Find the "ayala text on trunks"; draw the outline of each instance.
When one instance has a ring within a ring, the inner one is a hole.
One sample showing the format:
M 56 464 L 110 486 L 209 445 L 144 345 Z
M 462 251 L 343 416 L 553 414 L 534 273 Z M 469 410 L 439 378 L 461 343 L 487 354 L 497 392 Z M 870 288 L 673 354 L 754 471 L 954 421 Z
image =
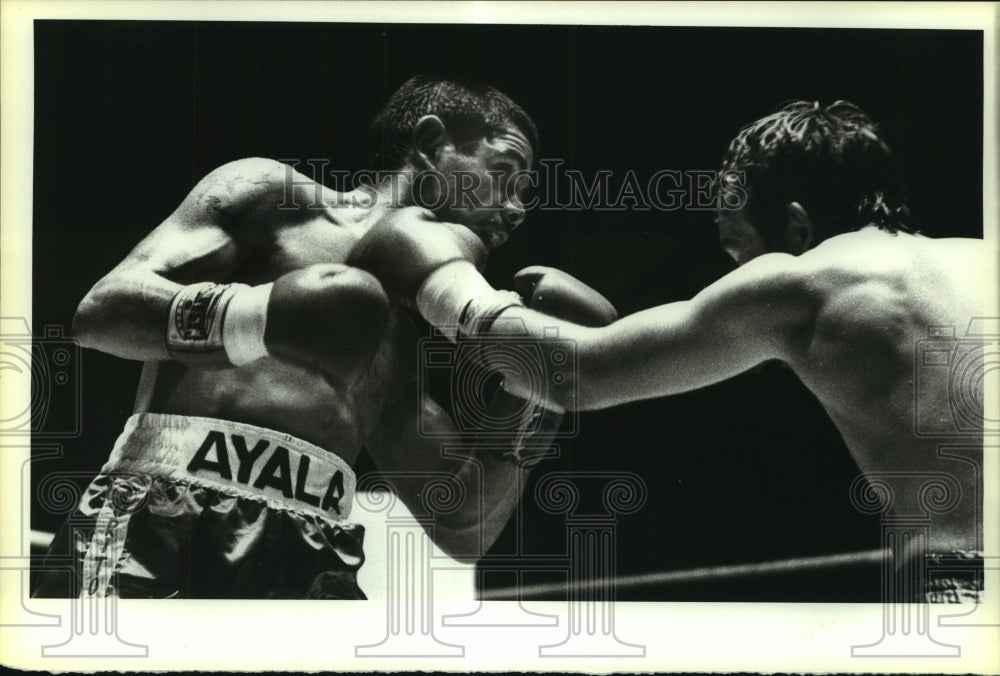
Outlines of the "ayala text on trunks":
M 193 474 L 213 473 L 222 479 L 250 486 L 258 490 L 277 489 L 286 499 L 295 499 L 326 511 L 332 510 L 341 515 L 340 501 L 344 494 L 344 473 L 336 469 L 327 483 L 322 496 L 318 495 L 314 480 L 312 490 L 317 493 L 310 492 L 310 457 L 279 445 L 272 447 L 269 440 L 260 439 L 251 447 L 246 438 L 238 434 L 229 435 L 228 439 L 235 454 L 233 463 L 227 436 L 222 431 L 212 430 L 207 435 L 187 465 L 187 470 Z M 293 458 L 297 458 L 293 486 Z M 235 477 L 232 470 L 235 463 L 236 469 Z

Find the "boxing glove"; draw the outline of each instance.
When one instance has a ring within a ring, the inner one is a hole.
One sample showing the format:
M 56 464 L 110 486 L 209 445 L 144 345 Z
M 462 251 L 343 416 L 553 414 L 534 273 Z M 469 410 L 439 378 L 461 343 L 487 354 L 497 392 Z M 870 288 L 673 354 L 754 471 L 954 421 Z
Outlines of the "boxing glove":
M 616 310 L 610 302 L 595 290 L 563 271 L 553 268 L 541 266 L 531 266 L 516 273 L 513 280 L 514 287 L 523 299 L 527 306 L 541 313 L 588 327 L 600 327 L 613 323 L 618 317 Z
M 307 368 L 338 384 L 353 382 L 368 366 L 379 346 L 389 319 L 389 300 L 379 282 L 369 273 L 340 264 L 320 264 L 287 273 L 272 283 L 251 287 L 244 284 L 219 285 L 209 282 L 183 287 L 172 300 L 167 332 L 167 348 L 172 357 L 186 363 L 211 367 L 247 364 L 266 356 L 272 356 Z
M 596 291 L 568 274 L 557 269 L 540 266 L 532 266 L 517 273 L 514 278 L 514 285 L 528 307 L 547 315 L 589 327 L 605 326 L 617 320 L 617 313 L 609 301 Z M 493 446 L 489 452 L 501 460 L 526 469 L 533 467 L 552 454 L 548 443 L 561 425 L 563 412 L 548 408 L 542 401 L 529 402 L 506 391 L 501 384 L 492 394 L 487 411 L 488 419 L 514 420 L 509 435 L 491 439 Z
M 487 257 L 487 249 L 481 240 L 469 229 L 459 225 L 436 220 L 432 213 L 424 209 L 412 207 L 390 211 L 359 240 L 348 257 L 348 264 L 370 272 L 381 282 L 392 299 L 414 309 L 418 291 L 432 273 L 450 263 L 458 261 L 468 261 L 478 270 L 484 265 Z
M 263 342 L 269 354 L 325 375 L 330 379 L 353 381 L 354 377 L 367 368 L 381 342 L 389 317 L 389 300 L 380 283 L 370 274 L 358 269 L 336 264 L 322 264 L 287 273 L 274 282 L 269 296 Z

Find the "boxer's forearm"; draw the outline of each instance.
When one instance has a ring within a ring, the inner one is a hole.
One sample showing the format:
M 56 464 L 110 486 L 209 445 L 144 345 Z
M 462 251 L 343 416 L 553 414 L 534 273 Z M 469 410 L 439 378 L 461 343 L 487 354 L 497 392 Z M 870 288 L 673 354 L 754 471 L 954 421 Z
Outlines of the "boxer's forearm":
M 637 401 L 682 393 L 709 386 L 740 374 L 767 360 L 788 358 L 787 337 L 802 333 L 800 328 L 789 329 L 778 319 L 770 320 L 766 308 L 756 312 L 755 304 L 750 297 L 743 307 L 707 307 L 697 299 L 666 304 L 630 315 L 610 326 L 595 330 L 578 343 L 578 371 L 574 393 L 577 398 L 577 408 L 583 410 L 600 409 Z
M 165 360 L 170 358 L 164 342 L 164 330 L 171 301 L 181 286 L 154 273 L 145 271 L 118 271 L 106 276 L 91 289 L 81 302 L 74 317 L 72 333 L 82 346 L 99 350 L 122 358 L 146 361 Z
M 769 356 L 759 341 L 739 340 L 747 337 L 745 324 L 730 321 L 726 330 L 716 321 L 710 325 L 700 318 L 697 305 L 689 300 L 660 306 L 628 316 L 607 327 L 584 328 L 519 308 L 506 310 L 490 332 L 501 332 L 506 320 L 515 319 L 524 325 L 528 336 L 537 337 L 546 377 L 542 394 L 549 406 L 568 410 L 595 410 L 641 400 L 680 393 L 707 386 L 733 376 L 752 367 Z M 511 393 L 524 397 L 538 391 L 535 375 L 523 370 L 505 377 L 505 386 Z M 575 369 L 553 358 L 555 351 L 562 349 L 561 340 L 572 350 Z
M 519 468 L 516 464 L 504 461 L 484 453 L 477 453 L 457 467 L 453 477 L 463 485 L 465 497 L 461 508 L 449 514 L 439 516 L 435 521 L 433 537 L 437 545 L 450 556 L 460 560 L 470 561 L 479 559 L 490 549 L 506 526 L 520 501 L 529 470 Z
M 485 412 L 484 419 L 510 421 L 505 430 L 492 430 L 487 434 L 481 433 L 475 436 L 475 444 L 511 463 L 523 462 L 532 467 L 550 454 L 552 440 L 560 428 L 564 415 L 564 409 L 553 409 L 544 396 L 528 398 L 512 394 L 502 385 L 497 390 Z
M 482 358 L 488 367 L 500 370 L 504 375 L 504 389 L 512 395 L 528 400 L 542 399 L 541 403 L 551 410 L 560 411 L 591 408 L 578 391 L 584 364 L 580 359 L 591 354 L 597 329 L 588 328 L 522 307 L 509 307 L 490 326 L 486 338 L 502 341 L 507 337 L 517 342 L 530 341 L 532 346 L 538 345 L 539 363 L 528 368 L 511 369 L 506 352 L 502 350 L 483 350 Z
M 543 395 L 551 404 L 566 409 L 591 410 L 698 389 L 731 378 L 769 359 L 794 360 L 802 336 L 809 336 L 819 306 L 806 274 L 799 274 L 784 257 L 750 264 L 708 287 L 691 300 L 666 304 L 635 313 L 602 328 L 585 328 L 517 307 L 507 308 L 489 328 L 490 337 L 499 338 L 515 324 L 539 345 L 546 379 Z M 523 370 L 505 378 L 505 387 L 512 393 L 526 397 L 532 395 L 533 375 Z M 575 369 L 558 363 L 555 350 L 566 349 L 565 342 L 575 357 Z
M 501 460 L 486 449 L 477 449 L 475 442 L 464 442 L 457 436 L 447 445 L 439 439 L 414 437 L 384 446 L 370 445 L 376 464 L 397 495 L 413 514 L 434 514 L 428 533 L 440 549 L 457 560 L 472 561 L 482 557 L 493 544 L 508 522 L 520 499 L 527 471 L 512 462 Z
M 388 407 L 386 415 L 366 445 L 376 466 L 403 502 L 415 514 L 434 512 L 433 529 L 428 531 L 441 549 L 458 560 L 474 560 L 485 554 L 505 527 L 520 500 L 528 470 L 523 463 L 501 457 L 511 439 L 506 435 L 477 434 L 473 431 L 460 432 L 449 414 L 428 396 L 422 399 L 418 416 L 411 403 L 417 392 L 409 391 Z M 549 443 L 554 429 L 542 425 L 530 443 L 541 445 Z M 489 419 L 505 418 L 509 412 L 490 407 L 486 413 Z M 431 492 L 442 479 L 449 487 L 440 493 Z
M 520 422 L 506 434 L 476 435 L 470 455 L 476 461 L 463 464 L 456 473 L 469 495 L 464 509 L 457 511 L 452 518 L 443 520 L 442 529 L 438 536 L 451 555 L 456 557 L 481 556 L 491 547 L 505 527 L 520 502 L 528 474 L 541 458 L 552 454 L 552 440 L 561 426 L 563 415 L 550 411 L 537 415 L 537 401 L 525 401 L 500 390 L 485 413 L 488 419 L 512 418 L 521 413 Z

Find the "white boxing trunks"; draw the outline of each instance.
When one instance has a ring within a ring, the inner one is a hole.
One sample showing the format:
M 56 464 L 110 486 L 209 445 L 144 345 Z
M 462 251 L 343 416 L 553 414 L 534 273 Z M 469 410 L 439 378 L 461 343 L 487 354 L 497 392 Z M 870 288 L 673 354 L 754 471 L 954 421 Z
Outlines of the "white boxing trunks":
M 363 526 L 347 523 L 354 497 L 355 477 L 349 465 L 333 454 L 292 436 L 255 426 L 216 419 L 148 413 L 130 417 L 104 468 L 89 486 L 78 507 L 55 536 L 48 557 L 55 559 L 73 558 L 75 573 L 72 580 L 54 572 L 44 575 L 35 596 L 89 596 L 217 598 L 365 598 L 355 579 L 363 560 Z

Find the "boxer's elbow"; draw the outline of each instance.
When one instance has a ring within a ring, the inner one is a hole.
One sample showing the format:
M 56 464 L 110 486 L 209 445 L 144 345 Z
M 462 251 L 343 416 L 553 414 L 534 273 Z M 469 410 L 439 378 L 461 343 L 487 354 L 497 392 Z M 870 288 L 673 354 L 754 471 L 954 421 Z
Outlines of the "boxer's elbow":
M 450 515 L 438 518 L 434 525 L 433 538 L 435 545 L 443 552 L 457 561 L 468 563 L 474 563 L 483 557 L 496 541 L 509 519 L 511 511 L 499 516 L 488 512 L 480 514 L 478 508 L 475 513 L 464 513 L 460 510 Z
M 588 410 L 595 408 L 595 395 L 592 374 L 594 349 L 591 335 L 593 330 L 587 329 L 572 338 L 574 362 L 566 360 L 565 365 L 553 366 L 555 370 L 548 378 L 550 384 L 547 394 L 549 404 L 567 411 Z M 555 358 L 549 360 L 555 362 Z
M 610 407 L 619 403 L 618 390 L 620 383 L 615 374 L 613 352 L 607 337 L 607 331 L 602 329 L 588 329 L 577 342 L 577 358 L 578 366 L 575 371 L 572 394 L 575 400 L 575 409 L 581 411 L 592 411 Z M 574 408 L 567 404 L 566 409 Z
M 72 337 L 83 347 L 94 347 L 97 338 L 96 333 L 97 322 L 96 317 L 99 311 L 99 305 L 95 302 L 94 293 L 92 289 L 81 301 L 77 307 L 73 317 L 70 332 Z
M 79 303 L 72 322 L 71 335 L 82 347 L 94 349 L 122 358 L 143 361 L 169 359 L 165 344 L 167 313 L 176 285 L 160 276 L 145 270 L 127 269 L 112 272 L 97 282 Z
M 455 525 L 437 522 L 434 526 L 433 535 L 433 541 L 439 549 L 454 560 L 466 563 L 474 563 L 480 559 L 493 543 L 483 541 L 482 527 L 477 524 L 463 525 Z
M 81 347 L 96 349 L 112 352 L 116 335 L 120 336 L 122 332 L 115 319 L 121 315 L 114 309 L 119 302 L 120 291 L 119 286 L 113 278 L 103 278 L 81 300 L 74 315 L 71 326 L 71 337 L 75 339 Z

